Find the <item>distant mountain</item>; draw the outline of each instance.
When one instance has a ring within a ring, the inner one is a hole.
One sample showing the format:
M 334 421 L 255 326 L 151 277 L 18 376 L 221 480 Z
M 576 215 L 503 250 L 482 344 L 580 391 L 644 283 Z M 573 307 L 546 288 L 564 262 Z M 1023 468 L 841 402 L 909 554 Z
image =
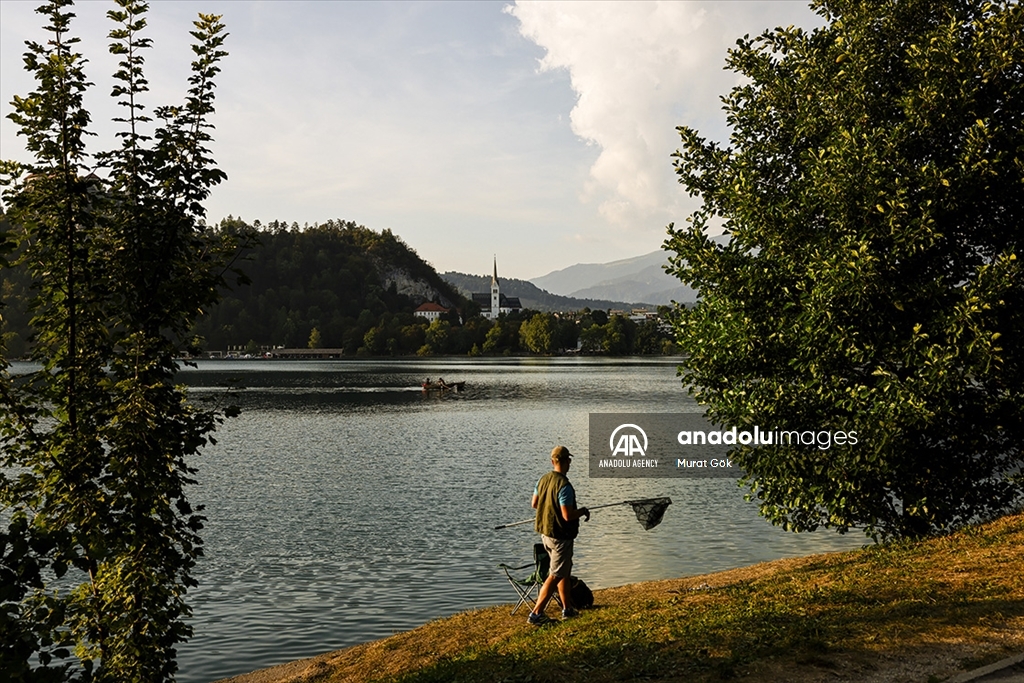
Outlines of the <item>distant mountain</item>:
M 643 301 L 655 304 L 670 304 L 673 300 L 683 303 L 696 302 L 696 293 L 677 279 L 666 274 L 663 269 L 667 262 L 667 253 L 660 250 L 644 255 L 603 264 L 577 264 L 531 280 L 534 285 L 560 295 L 581 298 L 608 299 L 632 301 Z
M 601 264 L 578 264 L 529 280 L 535 285 L 554 294 L 569 296 L 573 292 L 592 287 L 600 283 L 634 273 L 650 266 L 656 266 L 666 262 L 666 254 L 662 251 L 657 251 L 645 255 Z
M 499 277 L 501 292 L 507 296 L 519 297 L 521 303 L 524 308 L 541 311 L 573 311 L 588 307 L 594 310 L 606 310 L 611 309 L 628 310 L 633 307 L 645 304 L 614 300 L 591 298 L 576 298 L 552 294 L 539 288 L 531 282 L 512 278 Z M 490 292 L 491 275 L 472 275 L 450 271 L 441 274 L 441 278 L 448 282 L 468 298 L 475 292 Z

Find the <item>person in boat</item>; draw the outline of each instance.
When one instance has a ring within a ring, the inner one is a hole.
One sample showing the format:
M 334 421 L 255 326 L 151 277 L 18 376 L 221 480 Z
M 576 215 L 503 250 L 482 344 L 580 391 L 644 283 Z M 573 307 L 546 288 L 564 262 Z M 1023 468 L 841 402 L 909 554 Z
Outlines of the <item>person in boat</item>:
M 439 385 L 444 388 L 447 388 L 448 386 L 443 377 L 439 377 L 438 382 Z
M 550 557 L 549 575 L 540 589 L 535 607 L 527 619 L 530 624 L 539 625 L 549 621 L 543 612 L 556 589 L 563 605 L 562 619 L 574 617 L 577 612 L 571 600 L 571 575 L 574 540 L 578 534 L 580 516 L 589 521 L 590 513 L 586 507 L 577 508 L 574 488 L 566 476 L 570 468 L 572 455 L 566 447 L 558 445 L 551 452 L 551 471 L 541 477 L 532 496 L 531 505 L 536 511 L 535 530 L 541 534 L 542 542 Z

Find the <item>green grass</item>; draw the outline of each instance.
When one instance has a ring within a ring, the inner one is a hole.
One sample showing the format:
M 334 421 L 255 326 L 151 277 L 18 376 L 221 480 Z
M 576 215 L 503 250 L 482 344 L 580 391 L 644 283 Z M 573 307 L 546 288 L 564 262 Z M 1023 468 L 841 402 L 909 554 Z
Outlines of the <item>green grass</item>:
M 569 621 L 537 628 L 526 625 L 522 612 L 511 618 L 506 607 L 466 612 L 378 642 L 329 654 L 305 675 L 305 680 L 405 683 L 503 681 L 592 682 L 638 680 L 718 681 L 739 678 L 770 678 L 784 670 L 787 680 L 810 680 L 825 671 L 873 670 L 887 654 L 910 658 L 951 651 L 967 653 L 954 664 L 956 669 L 979 666 L 1024 648 L 1024 515 L 1019 514 L 941 538 L 868 547 L 863 550 L 780 561 L 716 574 L 596 591 L 596 607 Z M 949 665 L 937 665 L 919 678 L 941 680 L 950 675 Z

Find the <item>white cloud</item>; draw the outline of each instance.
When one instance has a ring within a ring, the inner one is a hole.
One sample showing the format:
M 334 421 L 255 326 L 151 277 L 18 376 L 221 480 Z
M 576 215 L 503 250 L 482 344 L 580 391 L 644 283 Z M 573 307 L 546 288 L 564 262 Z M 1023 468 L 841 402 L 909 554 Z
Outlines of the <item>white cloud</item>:
M 717 139 L 726 135 L 718 99 L 736 80 L 722 69 L 725 52 L 738 36 L 780 24 L 815 24 L 815 18 L 800 2 L 522 3 L 502 13 L 502 2 L 449 3 L 176 1 L 151 3 L 149 34 L 156 44 L 147 56 L 148 106 L 181 101 L 190 59 L 188 30 L 197 11 L 223 13 L 230 35 L 218 86 L 213 153 L 228 178 L 206 202 L 212 221 L 230 214 L 301 223 L 343 218 L 394 230 L 440 268 L 485 273 L 495 251 L 509 276 L 536 276 L 578 262 L 601 262 L 652 251 L 663 241 L 665 224 L 683 220 L 693 207 L 675 180 L 670 156 L 679 143 L 674 128 L 684 122 Z M 90 140 L 93 150 L 115 145 L 110 117 L 119 113 L 109 97 L 114 59 L 106 53 L 108 2 L 80 2 L 73 32 L 82 37 L 89 79 L 96 83 L 85 99 L 100 137 Z M 32 77 L 21 68 L 22 40 L 44 38 L 35 2 L 0 0 L 0 107 L 33 89 Z M 0 157 L 25 159 L 24 142 L 11 121 L 0 116 Z
M 598 201 L 601 215 L 616 227 L 642 231 L 659 230 L 670 220 L 679 220 L 695 206 L 677 185 L 669 156 L 678 146 L 677 125 L 691 125 L 714 138 L 724 139 L 726 135 L 719 97 L 736 84 L 736 75 L 723 70 L 726 51 L 743 33 L 759 33 L 768 27 L 786 23 L 813 24 L 816 18 L 800 3 L 594 2 L 558 2 L 522 0 L 505 10 L 519 20 L 521 34 L 547 51 L 539 65 L 540 71 L 567 69 L 578 100 L 570 115 L 573 132 L 602 151 L 590 169 L 590 179 L 581 196 L 584 201 Z

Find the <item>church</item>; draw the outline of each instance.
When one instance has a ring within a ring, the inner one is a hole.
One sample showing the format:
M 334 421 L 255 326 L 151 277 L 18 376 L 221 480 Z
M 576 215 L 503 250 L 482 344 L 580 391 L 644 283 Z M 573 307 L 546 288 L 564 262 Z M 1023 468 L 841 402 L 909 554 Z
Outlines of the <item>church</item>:
M 508 314 L 521 309 L 519 297 L 508 297 L 500 292 L 500 286 L 497 274 L 496 257 L 495 258 L 490 293 L 472 293 L 472 300 L 481 306 L 481 315 L 488 319 L 493 320 L 497 319 L 500 314 Z

